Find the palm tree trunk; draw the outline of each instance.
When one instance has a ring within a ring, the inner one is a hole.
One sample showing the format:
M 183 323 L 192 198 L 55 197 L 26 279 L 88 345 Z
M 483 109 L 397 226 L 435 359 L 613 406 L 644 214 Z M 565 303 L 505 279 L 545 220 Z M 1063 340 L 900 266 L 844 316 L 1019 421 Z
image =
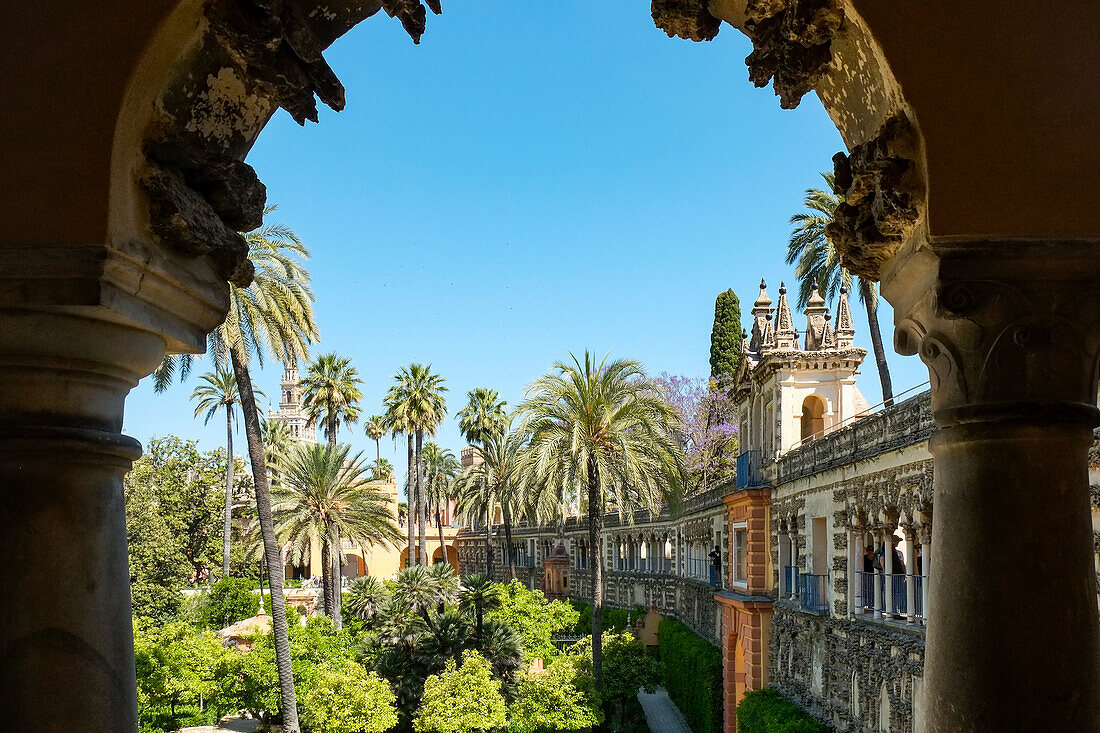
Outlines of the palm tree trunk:
M 493 523 L 494 505 L 491 498 L 487 500 L 486 515 L 486 573 L 491 582 L 495 580 L 494 571 L 494 551 L 492 541 L 492 529 Z
M 603 594 L 603 569 L 604 555 L 601 542 L 602 526 L 602 493 L 599 486 L 599 473 L 595 458 L 588 457 L 588 497 L 589 543 L 594 557 L 592 599 L 592 649 L 593 673 L 597 690 L 602 690 L 602 616 Z
M 423 471 L 422 466 L 423 430 L 419 428 L 416 432 L 416 490 L 417 518 L 419 542 L 419 554 L 422 565 L 430 565 L 426 549 L 426 527 L 425 494 L 422 484 Z
M 415 456 L 414 451 L 414 436 L 411 431 L 407 436 L 407 461 L 408 469 L 407 492 L 407 528 L 408 550 L 407 566 L 419 564 L 419 558 L 416 549 L 416 513 L 414 501 L 414 490 L 415 486 L 414 471 Z
M 223 532 L 222 578 L 228 578 L 230 573 L 230 562 L 234 473 L 233 427 L 232 422 L 232 405 L 226 405 L 227 425 L 227 455 L 226 478 L 226 489 L 224 507 Z
M 330 403 L 328 406 L 327 423 L 328 421 L 328 441 L 330 445 L 335 448 L 337 444 L 337 435 L 336 414 L 334 406 Z
M 507 502 L 502 502 L 502 516 L 506 542 L 505 549 L 505 558 L 508 565 L 511 579 L 517 579 L 517 574 L 515 562 L 510 511 L 509 506 Z
M 376 465 L 380 465 L 380 438 L 375 438 L 376 446 Z
M 237 354 L 234 348 L 230 353 L 238 385 L 249 455 L 253 473 L 258 517 L 263 541 L 269 583 L 273 632 L 284 733 L 300 733 L 296 703 L 296 697 L 291 662 L 283 585 L 284 568 L 281 551 L 274 532 L 269 482 L 261 437 L 259 416 L 247 367 Z
M 318 538 L 321 544 L 322 585 L 323 613 L 331 618 L 334 617 L 335 604 L 332 593 L 332 556 L 330 543 L 327 531 L 324 535 Z
M 437 503 L 435 514 L 439 533 L 439 537 L 442 559 L 444 563 L 448 563 L 447 553 L 447 549 L 445 544 L 444 533 L 442 522 L 442 514 L 440 510 L 440 506 Z M 443 497 L 440 497 L 440 501 L 443 502 Z
M 866 282 L 861 277 L 860 282 L 861 295 L 866 308 L 872 345 L 880 380 L 884 406 L 888 407 L 893 405 L 892 383 L 887 362 L 877 315 L 877 302 L 872 283 Z
M 341 535 L 338 527 L 332 527 L 333 565 L 332 571 L 333 583 L 333 611 L 332 618 L 334 626 L 339 631 L 342 627 L 342 563 L 343 557 Z

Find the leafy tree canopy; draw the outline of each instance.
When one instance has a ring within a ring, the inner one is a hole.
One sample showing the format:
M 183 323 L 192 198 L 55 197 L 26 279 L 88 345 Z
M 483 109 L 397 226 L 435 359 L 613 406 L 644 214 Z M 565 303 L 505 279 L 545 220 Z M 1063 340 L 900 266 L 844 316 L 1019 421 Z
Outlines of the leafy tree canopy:
M 739 299 L 733 291 L 730 289 L 719 294 L 716 299 L 714 321 L 712 326 L 710 356 L 711 378 L 720 382 L 735 375 L 739 365 L 741 353 L 742 329 Z
M 425 681 L 423 698 L 414 722 L 414 729 L 419 733 L 471 733 L 475 731 L 488 731 L 503 727 L 506 722 L 506 706 L 500 691 L 500 682 L 494 679 L 489 662 L 476 651 L 466 651 L 462 657 L 462 666 L 458 668 L 453 660 L 448 660 L 442 674 L 429 676 Z
M 394 695 L 385 680 L 355 662 L 347 661 L 337 666 L 322 665 L 306 684 L 300 702 L 303 723 L 314 731 L 329 733 L 384 733 L 398 724 Z
M 547 599 L 541 591 L 529 589 L 517 580 L 513 580 L 501 588 L 498 607 L 487 614 L 486 618 L 500 621 L 508 625 L 521 636 L 525 653 L 529 659 L 552 657 L 557 651 L 550 639 L 554 634 L 575 627 L 580 614 L 572 605 L 561 601 Z
M 135 616 L 165 621 L 179 610 L 181 597 L 178 591 L 186 585 L 204 581 L 221 565 L 221 522 L 225 493 L 224 481 L 226 460 L 224 450 L 200 453 L 195 442 L 169 436 L 152 440 L 125 479 L 124 488 L 132 597 Z M 249 487 L 250 479 L 242 468 L 235 483 L 241 489 Z
M 515 701 L 510 708 L 510 730 L 522 733 L 550 733 L 554 731 L 586 730 L 602 722 L 603 716 L 600 707 L 600 698 L 590 671 L 577 656 L 563 655 L 553 660 L 542 674 L 528 675 L 520 680 Z

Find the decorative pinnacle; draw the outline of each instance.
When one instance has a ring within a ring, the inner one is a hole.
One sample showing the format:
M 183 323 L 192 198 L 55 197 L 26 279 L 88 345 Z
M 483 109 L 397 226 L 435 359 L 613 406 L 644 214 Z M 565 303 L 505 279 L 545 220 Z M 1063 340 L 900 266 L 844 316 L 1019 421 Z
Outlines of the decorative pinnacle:
M 827 322 L 832 320 L 831 312 L 830 314 L 827 310 L 824 315 L 824 317 Z
M 770 312 L 765 315 L 766 320 L 770 322 L 772 319 L 772 312 L 771 314 Z
M 785 295 L 787 291 L 785 287 L 785 283 L 783 282 L 782 281 L 779 290 L 780 295 Z
M 762 278 L 760 284 L 760 289 L 765 291 L 766 287 L 766 283 L 764 279 L 765 278 Z
M 842 286 L 841 286 L 840 290 L 840 294 L 842 295 L 847 294 L 848 291 L 846 287 Z

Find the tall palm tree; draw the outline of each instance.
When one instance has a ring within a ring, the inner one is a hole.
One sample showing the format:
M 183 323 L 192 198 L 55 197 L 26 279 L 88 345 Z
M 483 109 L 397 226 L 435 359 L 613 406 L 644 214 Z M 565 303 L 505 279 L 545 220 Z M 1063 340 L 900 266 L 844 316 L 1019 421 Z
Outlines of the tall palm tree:
M 300 382 L 303 389 L 303 402 L 310 424 L 321 424 L 331 446 L 337 445 L 337 432 L 341 423 L 346 426 L 356 423 L 360 415 L 358 403 L 362 396 L 359 386 L 364 383 L 358 376 L 357 369 L 350 364 L 350 358 L 340 357 L 333 353 L 318 356 L 309 366 L 307 374 Z
M 842 198 L 830 192 L 834 190 L 834 173 L 821 173 L 828 190 L 810 188 L 805 191 L 803 212 L 796 213 L 789 220 L 794 227 L 789 239 L 786 259 L 787 265 L 796 263 L 796 275 L 799 281 L 798 307 L 805 307 L 815 286 L 826 300 L 831 302 L 839 289 L 851 290 L 853 279 L 858 281 L 859 298 L 866 310 L 871 341 L 878 371 L 884 404 L 888 406 L 893 404 L 892 383 L 877 315 L 878 295 L 876 283 L 854 275 L 840 263 L 839 254 L 828 237 L 827 229 Z
M 369 628 L 373 628 L 373 624 L 381 607 L 390 597 L 390 592 L 384 583 L 377 578 L 370 575 L 358 578 L 349 585 L 347 596 L 347 607 L 350 612 L 367 623 Z
M 226 418 L 227 452 L 223 522 L 223 540 L 222 573 L 223 577 L 229 576 L 234 476 L 233 425 L 234 410 L 239 401 L 239 395 L 234 374 L 216 365 L 215 371 L 200 376 L 200 385 L 196 387 L 191 396 L 191 400 L 196 400 L 195 417 L 203 416 L 205 425 L 220 410 L 224 410 Z
M 391 387 L 384 400 L 383 405 L 386 409 L 384 424 L 394 440 L 401 435 L 405 435 L 407 447 L 406 513 L 407 565 L 419 564 L 419 554 L 416 545 L 416 514 L 412 509 L 414 497 L 413 492 L 414 483 L 415 437 L 414 430 L 409 427 L 408 406 L 402 395 L 398 393 Z
M 394 473 L 392 464 L 386 458 L 379 458 L 372 466 L 374 480 L 384 480 L 393 478 Z
M 368 437 L 376 442 L 376 462 L 381 462 L 380 449 L 380 439 L 387 433 L 386 424 L 386 419 L 384 415 L 372 415 L 364 426 L 364 430 Z
M 519 412 L 526 417 L 524 428 L 530 435 L 531 461 L 548 485 L 574 486 L 583 483 L 587 489 L 587 511 L 590 547 L 601 548 L 604 505 L 609 498 L 620 513 L 631 513 L 637 506 L 657 511 L 663 501 L 675 500 L 682 492 L 685 479 L 684 460 L 677 435 L 681 429 L 676 412 L 663 398 L 659 386 L 649 380 L 639 362 L 625 359 L 596 363 L 587 351 L 582 365 L 574 356 L 571 363 L 557 362 L 550 373 L 531 384 Z M 603 552 L 596 552 L 593 573 L 593 670 L 598 688 L 602 677 L 602 634 L 600 614 L 603 603 Z
M 462 588 L 460 592 L 460 609 L 474 616 L 476 633 L 478 641 L 482 638 L 485 613 L 499 607 L 501 600 L 501 587 L 493 582 L 490 576 L 477 573 L 466 577 L 462 581 Z
M 414 363 L 406 367 L 402 367 L 394 377 L 396 384 L 390 388 L 384 403 L 402 414 L 406 433 L 415 435 L 415 457 L 410 466 L 410 472 L 413 495 L 410 499 L 410 514 L 415 510 L 418 533 L 418 563 L 427 564 L 426 551 L 426 513 L 422 481 L 423 471 L 422 466 L 423 442 L 425 435 L 434 436 L 437 427 L 446 418 L 447 410 L 443 393 L 448 391 L 443 378 L 431 371 L 431 366 Z
M 308 345 L 320 338 L 313 314 L 314 297 L 303 261 L 309 258 L 309 251 L 291 228 L 277 223 L 268 223 L 260 231 L 244 234 L 255 269 L 254 283 L 244 288 L 229 284 L 230 298 L 226 320 L 208 337 L 209 349 L 218 364 L 231 363 L 237 381 L 255 490 L 257 514 L 271 593 L 273 636 L 280 689 L 284 733 L 300 733 L 285 611 L 282 550 L 275 535 L 271 508 L 270 485 L 261 433 L 260 418 L 249 373 L 249 365 L 253 354 L 261 365 L 266 353 L 286 364 L 308 357 Z M 155 391 L 164 391 L 173 379 L 186 377 L 194 360 L 194 355 L 169 355 L 154 374 Z M 275 210 L 274 205 L 265 208 L 265 218 Z
M 322 560 L 322 585 L 326 611 L 337 628 L 341 628 L 340 607 L 336 599 L 340 591 L 339 563 L 332 560 L 334 555 L 342 555 L 341 537 L 354 538 L 364 546 L 388 542 L 396 547 L 400 540 L 400 532 L 385 495 L 366 481 L 367 468 L 360 454 L 349 456 L 350 447 L 346 445 L 312 444 L 299 447 L 286 466 L 283 485 L 274 495 L 274 514 L 278 536 L 290 545 L 294 562 L 309 554 L 313 541 L 320 541 Z
M 474 510 L 479 518 L 483 512 L 487 519 L 486 528 L 487 572 L 493 578 L 492 557 L 492 528 L 497 506 L 501 507 L 501 518 L 505 533 L 504 562 L 508 565 L 510 577 L 517 578 L 512 535 L 512 518 L 514 512 L 519 511 L 525 502 L 525 486 L 528 463 L 524 453 L 524 436 L 508 430 L 512 421 L 506 420 L 501 431 L 493 431 L 485 434 L 481 445 L 474 448 L 482 460 L 466 470 L 456 485 L 456 491 L 460 494 L 462 506 L 468 511 Z
M 424 487 L 427 505 L 435 513 L 443 564 L 448 563 L 443 524 L 443 511 L 451 497 L 454 483 L 461 473 L 461 465 L 449 449 L 442 449 L 434 441 L 428 441 L 424 447 Z
M 500 398 L 496 390 L 480 387 L 467 392 L 468 402 L 456 415 L 459 421 L 460 432 L 469 443 L 475 445 L 482 445 L 489 435 L 503 432 L 507 417 L 505 411 L 507 403 Z

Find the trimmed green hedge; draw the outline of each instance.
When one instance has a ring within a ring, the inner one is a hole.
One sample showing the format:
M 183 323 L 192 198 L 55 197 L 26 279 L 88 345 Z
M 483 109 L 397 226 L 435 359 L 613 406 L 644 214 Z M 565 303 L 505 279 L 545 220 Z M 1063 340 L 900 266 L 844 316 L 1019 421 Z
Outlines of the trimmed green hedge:
M 698 635 L 685 625 L 672 619 L 665 619 L 660 622 L 658 630 L 660 658 L 664 667 L 663 685 L 684 716 L 694 733 L 721 733 L 723 726 L 722 659 L 721 650 Z
M 773 687 L 746 693 L 736 710 L 738 733 L 829 733 L 830 729 L 810 716 L 795 704 L 783 697 Z

